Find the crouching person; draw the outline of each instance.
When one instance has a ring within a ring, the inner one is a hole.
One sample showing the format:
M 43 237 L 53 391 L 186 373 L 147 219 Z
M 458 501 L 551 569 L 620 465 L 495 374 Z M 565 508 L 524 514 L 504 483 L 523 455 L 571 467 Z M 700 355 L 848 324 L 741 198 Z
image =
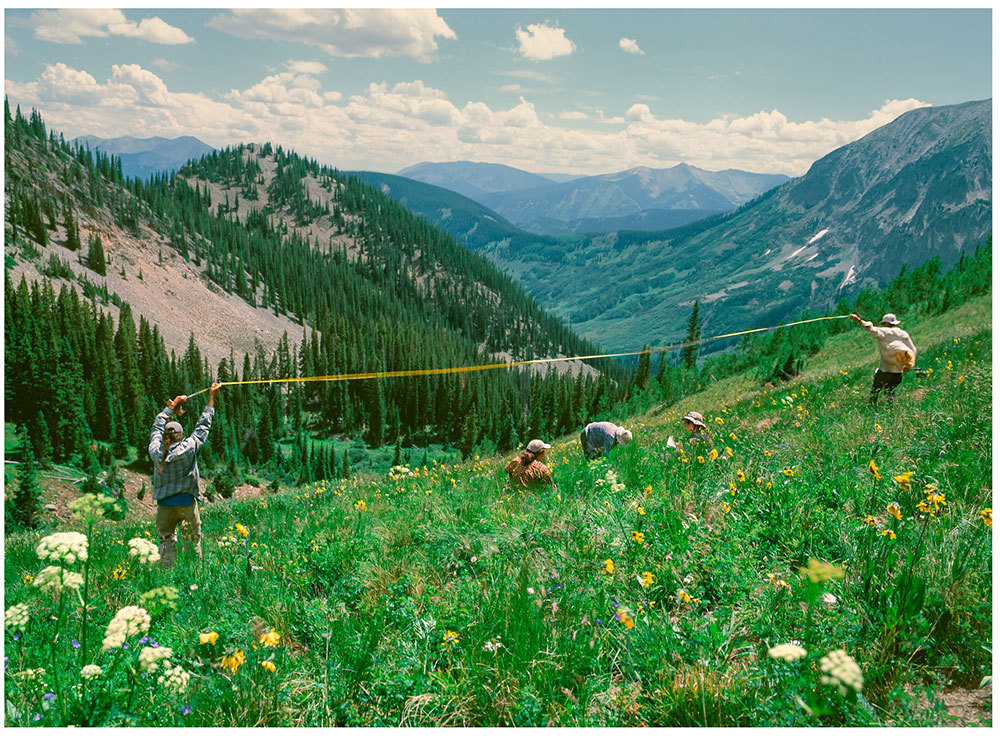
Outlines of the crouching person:
M 208 403 L 198 420 L 192 434 L 184 438 L 181 424 L 169 419 L 187 399 L 186 395 L 176 396 L 155 419 L 152 429 L 148 451 L 154 465 L 153 484 L 153 497 L 157 504 L 156 527 L 159 538 L 159 551 L 163 568 L 170 568 L 176 560 L 176 528 L 179 523 L 185 523 L 185 535 L 193 544 L 194 550 L 199 559 L 202 557 L 200 520 L 197 503 L 200 496 L 200 480 L 196 456 L 208 437 L 214 413 L 214 401 L 221 384 L 215 382 L 210 389 Z
M 556 487 L 549 469 L 543 462 L 547 451 L 552 446 L 538 439 L 529 442 L 525 449 L 520 453 L 518 457 L 510 461 L 505 468 L 509 478 L 504 491 L 514 488 L 522 491 L 534 488 L 541 488 L 548 487 L 555 491 Z
M 590 423 L 581 431 L 580 440 L 584 456 L 588 459 L 594 459 L 608 454 L 611 448 L 617 445 L 624 446 L 632 441 L 632 433 L 627 429 L 610 422 L 604 421 Z

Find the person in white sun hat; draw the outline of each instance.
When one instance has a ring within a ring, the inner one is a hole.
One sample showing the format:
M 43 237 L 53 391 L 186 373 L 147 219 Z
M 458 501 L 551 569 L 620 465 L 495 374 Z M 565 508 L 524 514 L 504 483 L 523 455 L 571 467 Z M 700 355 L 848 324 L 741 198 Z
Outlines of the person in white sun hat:
M 695 448 L 700 447 L 709 452 L 714 447 L 714 444 L 709 433 L 707 425 L 702 414 L 692 410 L 683 417 L 683 422 L 690 435 L 688 442 Z M 684 452 L 683 445 L 679 442 L 675 442 L 672 435 L 667 442 L 668 447 L 677 449 L 682 455 Z
M 508 462 L 505 469 L 510 479 L 503 489 L 508 491 L 511 487 L 521 490 L 549 486 L 554 492 L 556 488 L 549 469 L 543 462 L 547 451 L 552 446 L 538 439 L 531 440 L 518 457 Z
M 588 423 L 581 433 L 580 440 L 584 456 L 588 459 L 595 459 L 602 455 L 607 455 L 612 447 L 626 445 L 632 441 L 632 433 L 628 429 L 606 421 Z
M 901 383 L 903 374 L 911 370 L 915 365 L 917 351 L 909 334 L 900 327 L 901 323 L 892 312 L 883 315 L 879 326 L 874 326 L 871 322 L 863 320 L 859 315 L 851 313 L 850 318 L 868 331 L 877 339 L 880 356 L 879 365 L 875 373 L 870 395 L 870 403 L 875 405 L 883 389 L 887 391 L 888 403 L 893 403 L 895 388 Z

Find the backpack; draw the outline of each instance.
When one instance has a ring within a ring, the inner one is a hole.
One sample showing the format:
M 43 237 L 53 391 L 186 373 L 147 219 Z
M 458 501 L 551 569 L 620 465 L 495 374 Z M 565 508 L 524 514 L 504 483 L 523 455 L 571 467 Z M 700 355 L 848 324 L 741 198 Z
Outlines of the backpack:
M 896 353 L 896 357 L 897 361 L 900 366 L 903 373 L 911 371 L 915 365 L 915 357 L 912 352 L 905 350 L 901 350 Z

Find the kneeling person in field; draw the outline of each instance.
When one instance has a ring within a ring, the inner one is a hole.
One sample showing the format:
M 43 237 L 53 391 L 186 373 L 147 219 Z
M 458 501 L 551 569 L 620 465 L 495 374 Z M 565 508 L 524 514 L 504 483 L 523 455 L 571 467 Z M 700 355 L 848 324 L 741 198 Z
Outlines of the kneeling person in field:
M 196 456 L 208 437 L 214 412 L 214 401 L 221 384 L 215 382 L 210 389 L 208 403 L 198 420 L 192 434 L 184 438 L 181 423 L 168 420 L 187 399 L 186 395 L 176 396 L 155 419 L 152 429 L 148 451 L 154 464 L 153 497 L 157 504 L 156 523 L 162 565 L 167 569 L 174 564 L 176 556 L 176 526 L 182 522 L 186 524 L 185 535 L 193 544 L 196 555 L 201 558 L 201 530 L 197 503 L 200 496 L 200 480 Z
M 546 452 L 552 446 L 536 439 L 530 442 L 517 458 L 510 461 L 505 468 L 510 479 L 503 489 L 507 490 L 512 487 L 523 490 L 537 487 L 550 486 L 554 492 L 556 488 L 549 469 L 543 462 Z
M 606 421 L 588 423 L 581 433 L 580 440 L 584 456 L 589 459 L 594 459 L 600 456 L 608 454 L 611 448 L 617 445 L 624 446 L 632 441 L 632 433 L 628 429 Z

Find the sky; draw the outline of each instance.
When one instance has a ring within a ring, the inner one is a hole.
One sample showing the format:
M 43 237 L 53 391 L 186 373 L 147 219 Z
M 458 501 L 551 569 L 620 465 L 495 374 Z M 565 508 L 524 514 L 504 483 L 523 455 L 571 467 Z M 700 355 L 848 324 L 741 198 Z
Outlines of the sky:
M 39 109 L 49 126 L 65 135 L 196 137 L 215 147 L 268 140 L 338 168 L 395 172 L 419 162 L 465 160 L 500 163 L 539 173 L 600 174 L 641 166 L 664 168 L 683 162 L 714 171 L 730 168 L 799 176 L 818 158 L 917 107 L 991 98 L 991 9 L 895 10 L 466 9 L 78 9 L 5 9 L 5 90 L 12 106 Z

